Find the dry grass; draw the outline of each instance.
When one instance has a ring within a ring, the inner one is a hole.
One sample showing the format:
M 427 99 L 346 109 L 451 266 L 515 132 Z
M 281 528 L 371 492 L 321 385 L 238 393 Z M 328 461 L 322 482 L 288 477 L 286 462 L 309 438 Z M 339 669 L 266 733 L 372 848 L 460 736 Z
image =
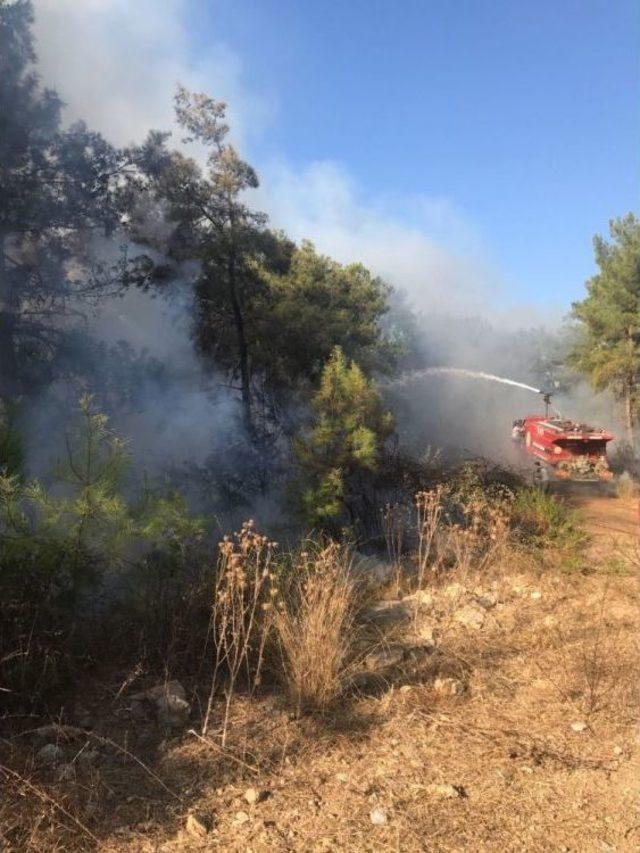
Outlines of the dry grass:
M 360 634 L 359 592 L 349 574 L 347 555 L 334 545 L 298 556 L 273 597 L 278 569 L 271 556 L 264 576 L 267 541 L 255 540 L 256 547 L 227 546 L 229 577 L 220 580 L 219 593 L 232 584 L 238 605 L 220 624 L 231 628 L 233 611 L 244 619 L 237 648 L 244 663 L 233 683 L 233 718 L 230 724 L 225 693 L 234 666 L 220 664 L 206 737 L 187 731 L 172 739 L 157 731 L 152 749 L 142 750 L 134 726 L 122 715 L 121 676 L 113 679 L 112 702 L 96 701 L 96 725 L 122 747 L 113 750 L 103 743 L 103 760 L 88 773 L 79 767 L 76 783 L 59 783 L 33 764 L 34 745 L 23 735 L 7 738 L 8 751 L 1 763 L 15 774 L 0 774 L 0 837 L 8 850 L 179 851 L 183 850 L 432 851 L 636 851 L 640 844 L 640 821 L 633 816 L 639 793 L 636 737 L 639 706 L 638 593 L 636 577 L 540 572 L 540 563 L 523 549 L 512 550 L 503 516 L 493 517 L 471 506 L 470 524 L 435 530 L 423 578 L 434 578 L 424 594 L 399 601 L 416 615 L 397 628 L 395 642 L 413 644 L 419 631 L 433 628 L 436 646 L 417 661 L 408 655 L 378 678 L 358 681 L 358 690 L 349 687 L 363 652 L 381 641 Z M 322 710 L 322 714 L 289 714 L 281 696 L 254 690 L 266 656 L 272 671 L 281 659 L 290 700 L 298 710 Z M 460 606 L 489 597 L 484 625 L 476 630 L 455 618 Z M 202 814 L 209 831 L 200 838 L 186 831 L 187 814 Z M 436 679 L 457 679 L 465 688 L 449 696 L 436 689 Z M 264 614 L 272 614 L 270 639 L 254 627 Z M 244 799 L 248 786 L 266 794 L 255 804 Z M 377 808 L 387 821 L 374 826 L 369 815 Z M 281 600 L 281 607 L 261 609 L 267 598 Z M 252 571 L 231 572 L 240 563 Z
M 325 711 L 344 691 L 354 670 L 358 631 L 355 619 L 357 608 L 357 587 L 349 572 L 349 555 L 336 544 L 331 544 L 313 556 L 304 551 L 287 595 L 276 615 L 275 626 L 283 658 L 285 679 L 287 690 L 298 712 L 308 710 Z

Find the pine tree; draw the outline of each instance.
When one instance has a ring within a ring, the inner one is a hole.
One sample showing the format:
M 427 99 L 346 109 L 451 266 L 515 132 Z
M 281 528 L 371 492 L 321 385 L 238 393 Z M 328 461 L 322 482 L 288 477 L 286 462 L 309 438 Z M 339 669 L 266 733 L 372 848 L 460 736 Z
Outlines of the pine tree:
M 125 165 L 126 157 L 80 123 L 67 130 L 60 129 L 62 103 L 55 92 L 42 87 L 35 71 L 35 56 L 31 31 L 33 12 L 31 0 L 0 1 L 0 397 L 10 398 L 48 380 L 52 364 L 66 337 L 64 318 L 79 306 L 71 304 L 73 296 L 102 288 L 105 270 L 97 267 L 89 252 L 90 234 L 97 230 L 109 233 L 118 223 L 117 178 Z
M 573 304 L 573 315 L 580 323 L 582 336 L 570 355 L 570 363 L 586 374 L 595 388 L 599 390 L 610 389 L 623 404 L 628 443 L 635 449 L 635 433 L 638 417 L 640 366 L 640 221 L 632 214 L 610 221 L 610 242 L 597 235 L 594 240 L 595 259 L 600 271 L 587 281 L 587 298 Z
M 393 430 L 393 417 L 383 409 L 380 397 L 357 363 L 348 361 L 340 347 L 335 347 L 323 371 L 319 388 L 313 400 L 314 424 L 309 436 L 298 440 L 296 450 L 302 473 L 302 508 L 307 521 L 325 527 L 335 526 L 346 509 L 350 522 L 355 521 L 355 501 L 366 480 L 371 478 L 378 467 L 380 452 Z

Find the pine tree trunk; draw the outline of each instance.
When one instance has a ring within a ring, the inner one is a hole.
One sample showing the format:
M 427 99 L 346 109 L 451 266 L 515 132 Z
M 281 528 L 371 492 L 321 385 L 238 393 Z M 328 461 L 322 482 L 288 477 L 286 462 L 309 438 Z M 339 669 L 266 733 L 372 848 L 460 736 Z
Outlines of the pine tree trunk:
M 632 388 L 633 390 L 632 380 L 629 380 L 625 387 L 625 418 L 626 424 L 627 440 L 635 457 L 635 418 L 633 408 L 633 397 Z
M 241 391 L 243 410 L 243 419 L 248 433 L 251 439 L 255 439 L 255 431 L 253 418 L 249 363 L 249 352 L 246 337 L 243 315 L 237 288 L 237 274 L 234 248 L 230 252 L 228 266 L 228 282 L 230 298 L 236 332 L 241 382 Z
M 15 348 L 15 308 L 11 284 L 8 274 L 5 252 L 6 234 L 0 231 L 0 399 L 10 397 L 16 394 L 18 389 L 17 362 Z

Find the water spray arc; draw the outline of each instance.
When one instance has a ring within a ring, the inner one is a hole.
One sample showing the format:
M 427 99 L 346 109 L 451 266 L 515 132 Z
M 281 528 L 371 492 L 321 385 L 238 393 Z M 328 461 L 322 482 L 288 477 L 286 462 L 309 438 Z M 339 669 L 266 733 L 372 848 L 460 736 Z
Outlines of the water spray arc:
M 462 368 L 450 367 L 431 367 L 425 369 L 410 371 L 403 374 L 390 384 L 403 386 L 430 376 L 447 375 L 451 375 L 466 378 L 495 382 L 524 389 L 533 393 L 539 394 L 544 393 L 539 389 L 518 381 L 488 373 L 479 371 L 474 371 Z

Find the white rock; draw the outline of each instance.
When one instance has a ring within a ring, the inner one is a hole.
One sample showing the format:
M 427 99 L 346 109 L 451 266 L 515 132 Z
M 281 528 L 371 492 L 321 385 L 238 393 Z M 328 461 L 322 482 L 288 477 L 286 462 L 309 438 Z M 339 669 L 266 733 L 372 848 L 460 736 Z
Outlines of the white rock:
M 477 630 L 482 628 L 486 619 L 486 611 L 477 605 L 469 604 L 454 613 L 454 620 L 470 629 Z
M 622 747 L 616 745 L 613 749 L 613 753 L 617 756 L 623 755 L 623 751 Z
M 373 809 L 370 813 L 370 819 L 372 824 L 377 825 L 385 825 L 388 821 L 386 812 L 378 807 Z
M 534 600 L 540 600 L 542 597 L 542 592 L 538 590 L 535 590 L 530 593 L 530 598 Z
M 448 784 L 432 784 L 428 786 L 429 792 L 441 798 L 461 798 L 464 794 L 463 790 L 461 787 Z
M 234 819 L 234 823 L 239 824 L 244 824 L 246 823 L 251 819 L 248 813 L 244 811 L 239 811 L 235 813 Z
M 439 677 L 434 680 L 433 687 L 436 693 L 448 696 L 459 695 L 464 692 L 464 685 L 460 680 L 449 677 Z
M 244 794 L 244 798 L 248 804 L 253 805 L 261 802 L 266 799 L 268 795 L 268 791 L 259 790 L 253 787 L 246 790 Z
M 433 646 L 436 644 L 435 635 L 435 630 L 434 625 L 428 622 L 419 622 L 416 629 L 416 634 L 420 639 L 428 644 Z
M 578 721 L 571 724 L 571 728 L 573 732 L 579 733 L 585 731 L 587 728 L 587 724 L 582 721 Z

